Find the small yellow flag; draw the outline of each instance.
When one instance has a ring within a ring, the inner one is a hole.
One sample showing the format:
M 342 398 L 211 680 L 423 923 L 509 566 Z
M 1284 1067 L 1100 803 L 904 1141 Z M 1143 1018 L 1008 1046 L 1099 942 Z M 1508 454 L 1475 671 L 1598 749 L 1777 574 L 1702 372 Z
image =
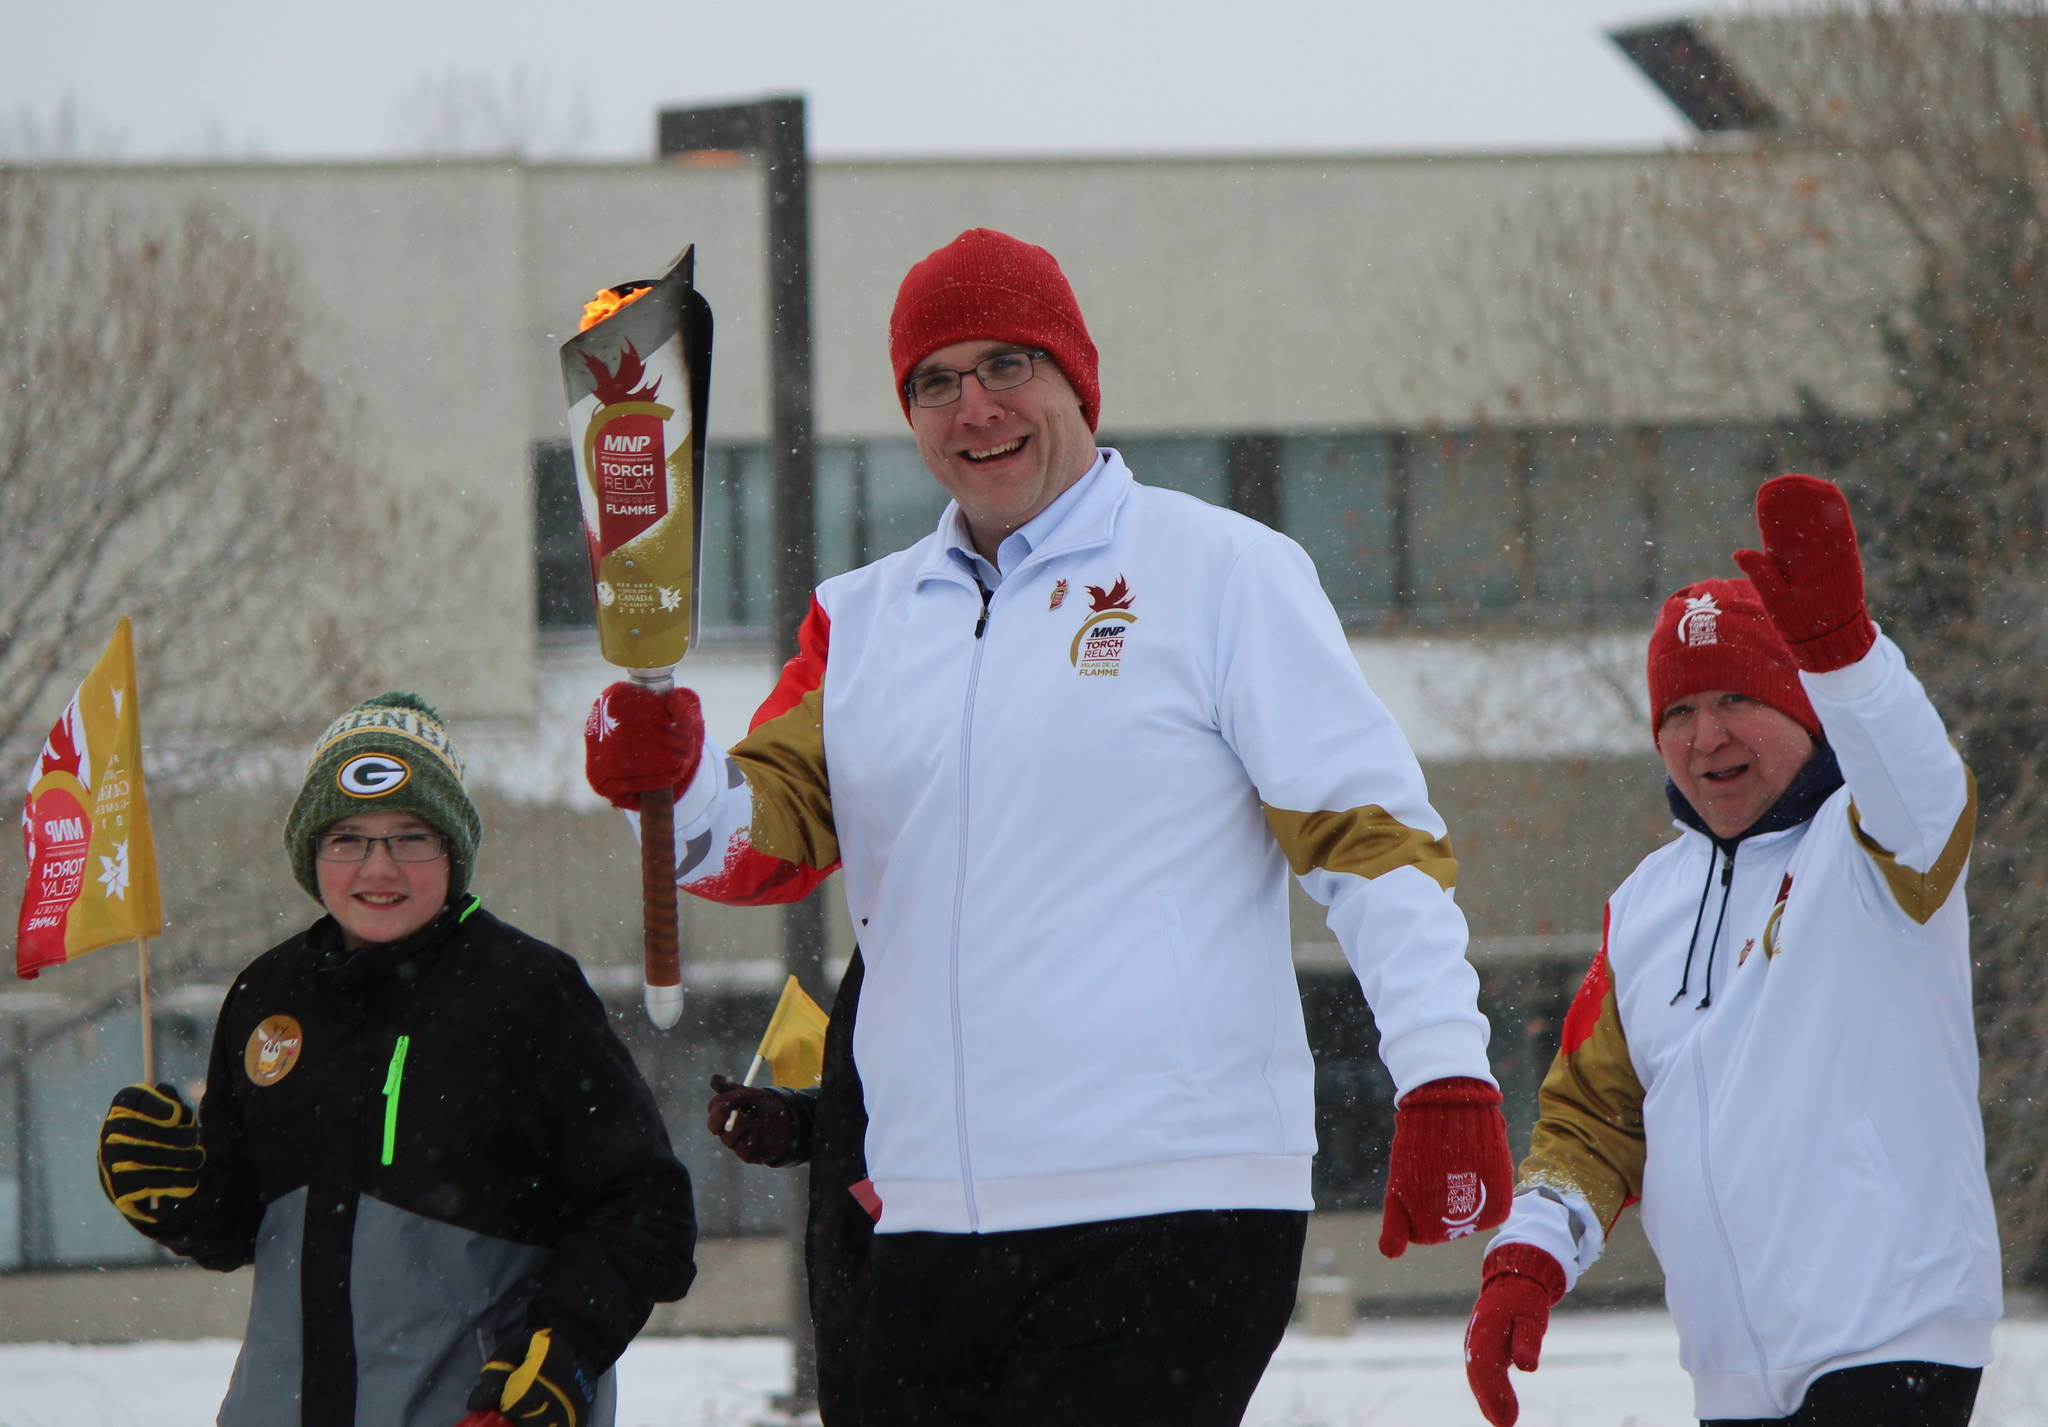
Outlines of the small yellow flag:
M 122 616 L 111 641 L 51 731 L 32 774 L 22 817 L 29 867 L 18 924 L 17 975 L 30 980 L 41 970 L 110 944 L 159 935 L 163 923 L 142 767 L 140 717 L 130 621 Z
M 824 1040 L 829 1017 L 789 975 L 756 1054 L 771 1066 L 773 1084 L 804 1090 L 818 1085 L 822 1079 Z

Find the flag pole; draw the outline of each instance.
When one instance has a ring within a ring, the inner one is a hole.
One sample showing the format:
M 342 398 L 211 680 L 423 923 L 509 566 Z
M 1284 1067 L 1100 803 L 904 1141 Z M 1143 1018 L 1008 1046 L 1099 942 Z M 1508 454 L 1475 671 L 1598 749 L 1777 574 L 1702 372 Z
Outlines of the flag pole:
M 154 1084 L 156 1080 L 153 1034 L 153 1014 L 150 969 L 146 938 L 137 938 L 138 975 L 142 1069 L 142 1079 L 144 1084 Z
M 751 1087 L 755 1077 L 764 1064 L 764 1057 L 757 1051 L 742 1082 L 743 1087 Z M 738 1111 L 735 1109 L 729 1113 L 724 1127 L 728 1133 L 733 1130 L 737 1122 Z

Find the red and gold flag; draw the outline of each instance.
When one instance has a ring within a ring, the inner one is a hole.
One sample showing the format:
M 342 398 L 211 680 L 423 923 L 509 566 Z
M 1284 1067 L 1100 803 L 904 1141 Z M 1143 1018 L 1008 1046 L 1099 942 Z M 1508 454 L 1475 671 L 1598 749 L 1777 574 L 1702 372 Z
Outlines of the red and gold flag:
M 139 705 L 130 621 L 123 615 L 106 650 L 79 687 L 46 740 L 28 786 L 22 822 L 29 868 L 18 922 L 17 975 L 23 979 L 107 945 L 154 936 L 163 930 L 163 917 L 144 786 Z

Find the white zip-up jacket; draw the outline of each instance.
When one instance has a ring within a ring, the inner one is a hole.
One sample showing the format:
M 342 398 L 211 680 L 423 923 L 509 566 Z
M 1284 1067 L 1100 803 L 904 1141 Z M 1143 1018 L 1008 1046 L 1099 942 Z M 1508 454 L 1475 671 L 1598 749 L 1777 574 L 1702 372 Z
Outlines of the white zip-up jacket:
M 1802 679 L 1845 779 L 1804 823 L 1719 845 L 1692 827 L 1645 859 L 1609 900 L 1604 944 L 1567 1019 L 1511 1217 L 1496 1242 L 1528 1242 L 1557 1258 L 1574 1284 L 1624 1206 L 1639 1197 L 1701 1418 L 1776 1418 L 1794 1413 L 1814 1378 L 1840 1368 L 1897 1360 L 1983 1366 L 2001 1307 L 1999 1253 L 1984 1161 L 1964 881 L 1975 817 L 1973 785 L 1936 712 L 1895 646 L 1883 636 L 1857 665 Z
M 1313 1072 L 1293 973 L 1285 880 L 1290 865 L 1321 904 L 1371 1003 L 1398 1092 L 1444 1076 L 1490 1078 L 1449 844 L 1406 740 L 1366 683 L 1303 551 L 1271 529 L 1188 496 L 1136 483 L 1115 451 L 1105 451 L 1065 512 L 989 596 L 948 545 L 955 509 L 918 545 L 821 584 L 780 683 L 728 757 L 709 756 L 677 807 L 680 886 L 728 903 L 799 897 L 837 865 L 867 971 L 853 1043 L 870 1116 L 866 1147 L 883 1232 L 1009 1230 L 1193 1209 L 1310 1207 Z

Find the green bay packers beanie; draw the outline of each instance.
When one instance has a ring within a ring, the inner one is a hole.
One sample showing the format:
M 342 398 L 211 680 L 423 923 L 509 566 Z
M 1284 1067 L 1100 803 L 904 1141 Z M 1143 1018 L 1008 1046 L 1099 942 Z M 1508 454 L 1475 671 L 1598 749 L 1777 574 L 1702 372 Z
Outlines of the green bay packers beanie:
M 312 839 L 333 823 L 350 815 L 383 812 L 409 813 L 426 821 L 450 840 L 450 901 L 468 889 L 482 832 L 480 816 L 465 790 L 462 760 L 438 712 L 415 694 L 393 691 L 359 703 L 330 724 L 316 742 L 306 776 L 286 821 L 285 839 L 293 871 L 302 888 L 319 900 Z

